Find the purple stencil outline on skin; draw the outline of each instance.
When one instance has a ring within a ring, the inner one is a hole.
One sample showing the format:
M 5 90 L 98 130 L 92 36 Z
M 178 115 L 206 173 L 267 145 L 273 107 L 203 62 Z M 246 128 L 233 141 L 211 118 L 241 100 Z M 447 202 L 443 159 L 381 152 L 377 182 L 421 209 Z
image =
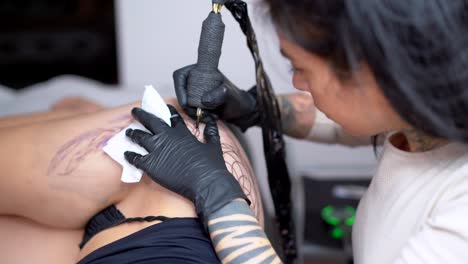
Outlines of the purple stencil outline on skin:
M 73 173 L 78 168 L 80 164 L 88 155 L 99 152 L 113 136 L 123 130 L 133 119 L 130 115 L 125 115 L 110 121 L 109 123 L 113 124 L 125 122 L 125 124 L 121 124 L 112 128 L 98 129 L 86 132 L 74 138 L 63 145 L 57 152 L 49 164 L 48 171 L 48 176 L 67 176 Z

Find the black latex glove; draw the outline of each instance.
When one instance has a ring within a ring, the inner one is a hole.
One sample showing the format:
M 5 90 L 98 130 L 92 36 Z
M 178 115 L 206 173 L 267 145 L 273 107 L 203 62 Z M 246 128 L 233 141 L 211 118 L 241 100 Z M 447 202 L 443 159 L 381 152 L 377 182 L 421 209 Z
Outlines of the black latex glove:
M 241 90 L 237 87 L 224 76 L 224 80 L 220 87 L 211 91 L 206 92 L 202 98 L 202 104 L 208 109 L 214 109 L 209 111 L 215 114 L 221 119 L 233 124 L 239 127 L 244 131 L 253 126 L 260 124 L 260 115 L 258 109 L 256 87 L 255 87 L 248 91 Z M 196 108 L 192 107 L 188 105 L 187 80 L 191 70 L 196 66 L 194 65 L 190 65 L 174 72 L 173 76 L 175 89 L 179 104 L 183 107 L 187 114 L 193 118 L 196 118 Z
M 132 164 L 146 173 L 154 181 L 164 187 L 190 200 L 195 204 L 196 212 L 205 225 L 209 215 L 236 199 L 241 198 L 249 201 L 236 179 L 230 174 L 225 165 L 217 125 L 213 117 L 206 116 L 206 126 L 204 132 L 206 143 L 202 143 L 190 132 L 181 116 L 177 112 L 174 107 L 169 106 L 172 114 L 172 127 L 168 126 L 164 121 L 149 113 L 139 108 L 132 109 L 132 114 L 134 118 L 144 125 L 152 134 L 139 130 L 128 129 L 126 134 L 134 142 L 145 148 L 150 153 L 145 156 L 131 152 L 125 152 L 125 158 Z

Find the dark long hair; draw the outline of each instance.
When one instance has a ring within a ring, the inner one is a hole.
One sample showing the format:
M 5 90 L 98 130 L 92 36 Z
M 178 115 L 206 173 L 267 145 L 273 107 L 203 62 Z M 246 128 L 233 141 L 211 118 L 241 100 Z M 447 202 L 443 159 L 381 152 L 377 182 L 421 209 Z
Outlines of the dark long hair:
M 468 0 L 264 0 L 277 28 L 291 40 L 312 53 L 328 60 L 340 78 L 347 78 L 363 61 L 369 65 L 383 93 L 400 116 L 417 129 L 431 135 L 452 140 L 468 142 Z

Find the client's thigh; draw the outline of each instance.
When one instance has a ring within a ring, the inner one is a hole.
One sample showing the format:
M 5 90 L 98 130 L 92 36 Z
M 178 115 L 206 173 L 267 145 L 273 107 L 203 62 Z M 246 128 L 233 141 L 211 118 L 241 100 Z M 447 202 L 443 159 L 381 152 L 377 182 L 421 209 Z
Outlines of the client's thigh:
M 64 230 L 49 228 L 26 219 L 18 217 L 10 217 L 2 216 L 0 219 L 0 259 L 2 264 L 34 263 L 41 264 L 69 264 L 76 263 L 79 252 L 78 244 L 82 236 L 83 232 L 79 230 Z

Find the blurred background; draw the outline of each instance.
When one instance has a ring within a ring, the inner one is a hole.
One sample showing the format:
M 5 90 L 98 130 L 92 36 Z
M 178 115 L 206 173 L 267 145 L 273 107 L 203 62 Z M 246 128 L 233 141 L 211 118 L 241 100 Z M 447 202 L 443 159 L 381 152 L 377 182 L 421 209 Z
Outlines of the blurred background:
M 144 85 L 151 84 L 164 96 L 174 96 L 172 74 L 174 70 L 196 62 L 198 43 L 202 23 L 211 9 L 211 1 L 194 0 L 165 1 L 153 0 L 66 0 L 0 0 L 0 116 L 49 110 L 50 105 L 64 98 L 72 96 L 86 97 L 106 106 L 115 106 L 140 99 Z M 349 225 L 334 225 L 335 218 L 342 218 L 351 224 L 353 210 L 366 187 L 372 174 L 376 159 L 371 148 L 348 149 L 344 147 L 314 144 L 286 138 L 288 163 L 294 185 L 294 208 L 300 244 L 301 263 L 349 263 Z M 277 93 L 294 92 L 291 82 L 290 64 L 280 55 L 277 37 L 260 0 L 247 0 L 251 18 L 257 33 L 262 56 L 267 71 Z M 237 23 L 225 9 L 223 18 L 226 25 L 226 32 L 220 68 L 226 76 L 238 86 L 247 89 L 254 85 L 254 65 L 244 37 Z M 267 182 L 260 129 L 252 128 L 245 135 L 264 199 L 266 212 L 269 216 L 267 230 L 271 238 L 277 242 L 273 218 L 273 208 Z

